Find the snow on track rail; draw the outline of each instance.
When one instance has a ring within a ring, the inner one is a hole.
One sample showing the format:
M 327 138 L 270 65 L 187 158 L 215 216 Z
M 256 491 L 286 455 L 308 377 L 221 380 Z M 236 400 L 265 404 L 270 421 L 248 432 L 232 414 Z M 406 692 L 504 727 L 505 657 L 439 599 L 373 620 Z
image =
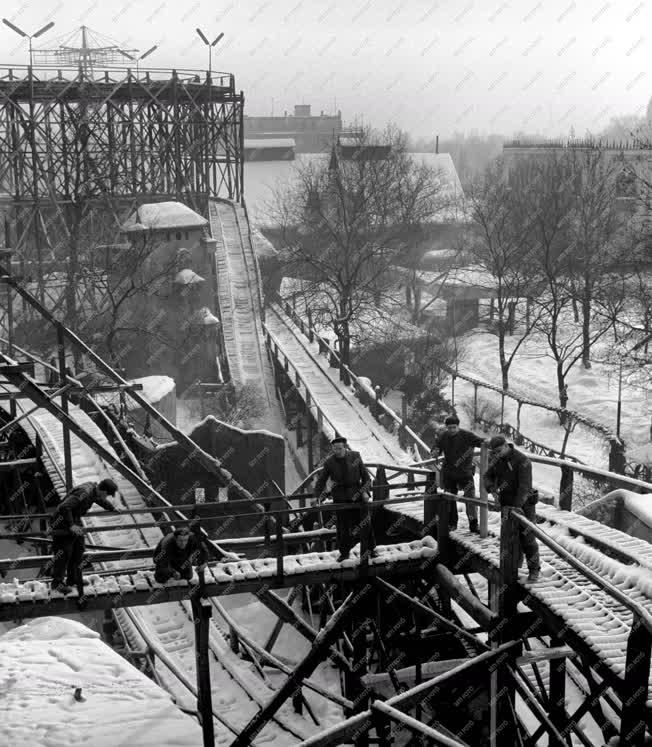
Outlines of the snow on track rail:
M 398 464 L 411 459 L 400 446 L 396 437 L 386 432 L 364 405 L 358 401 L 350 388 L 343 385 L 336 370 L 329 367 L 325 358 L 319 353 L 317 344 L 309 342 L 296 327 L 274 303 L 267 307 L 265 326 L 272 339 L 300 373 L 314 403 L 318 405 L 338 433 L 346 436 L 352 449 L 359 451 L 365 461 Z
M 222 721 L 215 719 L 216 744 L 231 743 L 235 731 L 243 727 L 273 693 L 258 676 L 246 670 L 240 659 L 231 652 L 219 628 L 212 621 L 208 640 L 211 652 L 211 676 L 214 710 L 219 712 Z M 148 637 L 144 641 L 124 609 L 115 611 L 129 645 L 136 650 L 145 649 L 149 640 L 155 638 L 169 656 L 188 672 L 191 680 L 195 679 L 194 627 L 190 610 L 181 601 L 133 609 Z M 127 509 L 146 507 L 136 488 L 104 463 L 92 450 L 71 434 L 74 484 L 110 477 L 117 482 L 120 499 Z M 63 472 L 63 431 L 60 421 L 46 410 L 39 410 L 22 421 L 29 436 L 39 436 L 44 444 L 43 461 L 55 487 L 61 496 L 65 495 Z M 278 747 L 299 742 L 308 736 L 302 717 L 289 713 L 287 705 L 263 730 L 255 743 Z M 94 542 L 129 549 L 146 545 L 154 547 L 162 535 L 156 528 L 135 528 L 118 532 L 91 534 Z M 97 425 L 79 408 L 71 406 L 69 414 L 91 435 L 108 450 L 112 448 Z M 164 664 L 156 666 L 169 690 L 180 703 L 188 699 L 188 689 Z M 123 515 L 113 516 L 94 511 L 84 519 L 89 528 L 129 523 L 131 518 Z M 126 567 L 151 567 L 148 559 L 105 562 L 107 570 L 119 571 Z M 31 402 L 17 400 L 18 408 L 23 412 L 31 406 Z M 150 514 L 139 514 L 139 522 L 154 522 Z M 190 708 L 195 709 L 194 697 Z
M 246 218 L 241 208 L 228 201 L 209 200 L 209 220 L 212 236 L 217 241 L 216 258 L 219 308 L 222 320 L 226 352 L 232 381 L 237 385 L 253 382 L 262 388 L 269 407 L 275 402 L 272 369 L 266 354 L 261 326 L 262 310 L 260 300 L 258 278 L 255 267 L 256 260 L 253 246 L 243 228 Z

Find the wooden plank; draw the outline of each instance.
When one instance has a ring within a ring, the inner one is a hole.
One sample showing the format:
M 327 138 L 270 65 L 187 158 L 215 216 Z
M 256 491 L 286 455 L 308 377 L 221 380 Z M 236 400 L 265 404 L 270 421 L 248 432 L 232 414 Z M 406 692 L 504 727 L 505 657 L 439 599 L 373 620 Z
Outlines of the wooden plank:
M 359 580 L 359 566 L 311 571 L 300 576 L 288 575 L 279 580 L 274 575 L 263 579 L 234 579 L 218 583 L 207 583 L 205 588 L 207 597 L 241 593 L 251 593 L 263 598 L 264 590 L 268 590 L 296 586 L 299 577 L 304 584 L 333 584 L 350 583 Z M 86 610 L 100 610 L 118 607 L 140 606 L 187 599 L 193 588 L 188 582 L 173 586 L 157 586 L 153 595 L 152 590 L 106 593 L 87 600 Z M 79 611 L 76 597 L 55 595 L 48 601 L 0 602 L 0 621 L 9 621 L 17 619 L 67 614 Z M 403 577 L 423 573 L 425 560 L 394 560 L 389 564 L 369 565 L 369 576 Z M 216 564 L 212 569 L 219 568 L 222 564 Z

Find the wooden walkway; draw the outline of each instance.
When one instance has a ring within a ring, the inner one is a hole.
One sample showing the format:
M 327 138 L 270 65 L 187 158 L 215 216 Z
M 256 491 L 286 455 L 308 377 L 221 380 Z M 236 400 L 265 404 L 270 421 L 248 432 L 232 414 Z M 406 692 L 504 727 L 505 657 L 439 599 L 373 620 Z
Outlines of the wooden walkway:
M 379 546 L 378 557 L 370 560 L 368 567 L 361 565 L 359 556 L 354 550 L 348 560 L 337 563 L 338 552 L 309 553 L 283 557 L 283 573 L 279 575 L 276 558 L 209 564 L 206 570 L 203 595 L 209 597 L 272 589 L 287 588 L 305 584 L 309 585 L 348 582 L 381 576 L 385 578 L 425 574 L 437 555 L 436 542 L 429 537 L 409 543 Z M 84 596 L 81 602 L 85 611 L 156 604 L 187 599 L 199 591 L 197 575 L 190 581 L 172 581 L 165 585 L 156 583 L 152 568 L 134 572 L 111 575 L 92 574 L 85 579 Z M 76 590 L 65 596 L 50 589 L 49 584 L 38 579 L 23 582 L 0 583 L 0 621 L 70 613 L 79 610 L 80 600 Z
M 632 613 L 546 546 L 539 542 L 542 570 L 540 581 L 528 585 L 525 572 L 519 576 L 522 602 L 537 614 L 550 630 L 555 630 L 562 639 L 595 665 L 595 669 L 623 696 L 627 641 L 632 628 Z M 575 557 L 612 584 L 633 602 L 652 612 L 652 545 L 582 516 L 542 504 L 536 508 L 541 527 Z M 450 537 L 455 549 L 456 560 L 448 565 L 456 573 L 478 572 L 493 582 L 500 583 L 500 519 L 497 513 L 489 512 L 489 536 L 483 539 L 465 529 L 466 519 L 462 516 L 459 529 L 451 532 Z M 405 515 L 415 531 L 423 524 L 423 503 L 402 505 L 397 513 Z M 652 723 L 652 672 L 649 683 L 647 705 Z

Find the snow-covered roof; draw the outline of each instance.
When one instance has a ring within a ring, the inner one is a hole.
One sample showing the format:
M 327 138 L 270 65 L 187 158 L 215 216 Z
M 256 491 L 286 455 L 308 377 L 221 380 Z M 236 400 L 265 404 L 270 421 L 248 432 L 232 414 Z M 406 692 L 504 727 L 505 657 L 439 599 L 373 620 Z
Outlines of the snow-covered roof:
M 174 201 L 142 204 L 121 227 L 124 232 L 137 231 L 142 231 L 143 227 L 149 230 L 192 229 L 198 229 L 208 225 L 208 221 L 190 208 L 182 203 Z
M 137 393 L 151 404 L 155 404 L 159 402 L 175 390 L 175 381 L 171 377 L 165 376 L 152 375 L 146 377 L 130 380 L 129 383 L 142 385 L 143 389 Z M 101 406 L 105 407 L 111 404 L 118 406 L 120 402 L 120 395 L 116 392 L 98 392 L 92 396 Z M 131 397 L 125 396 L 126 404 L 128 410 L 138 409 L 139 405 Z
M 247 149 L 270 148 L 294 148 L 296 144 L 294 138 L 259 138 L 255 139 L 251 138 L 244 138 L 244 148 Z
M 45 617 L 33 620 L 0 636 L 0 652 L 5 678 L 3 690 L 3 714 L 0 720 L 0 744 L 39 747 L 92 743 L 98 745 L 128 744 L 137 747 L 171 746 L 189 747 L 201 744 L 201 729 L 196 720 L 181 712 L 174 704 L 170 695 L 100 640 L 98 633 L 74 621 L 55 617 Z

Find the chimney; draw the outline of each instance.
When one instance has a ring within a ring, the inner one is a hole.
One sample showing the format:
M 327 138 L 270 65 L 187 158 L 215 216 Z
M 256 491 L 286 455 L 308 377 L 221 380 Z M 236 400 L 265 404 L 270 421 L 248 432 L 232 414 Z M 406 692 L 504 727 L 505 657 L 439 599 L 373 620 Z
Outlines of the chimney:
M 435 154 L 438 154 L 439 139 L 439 135 L 436 135 L 435 148 Z
M 301 105 L 295 105 L 294 110 L 295 108 L 295 117 L 307 117 L 311 116 L 310 111 L 312 106 L 303 104 Z

